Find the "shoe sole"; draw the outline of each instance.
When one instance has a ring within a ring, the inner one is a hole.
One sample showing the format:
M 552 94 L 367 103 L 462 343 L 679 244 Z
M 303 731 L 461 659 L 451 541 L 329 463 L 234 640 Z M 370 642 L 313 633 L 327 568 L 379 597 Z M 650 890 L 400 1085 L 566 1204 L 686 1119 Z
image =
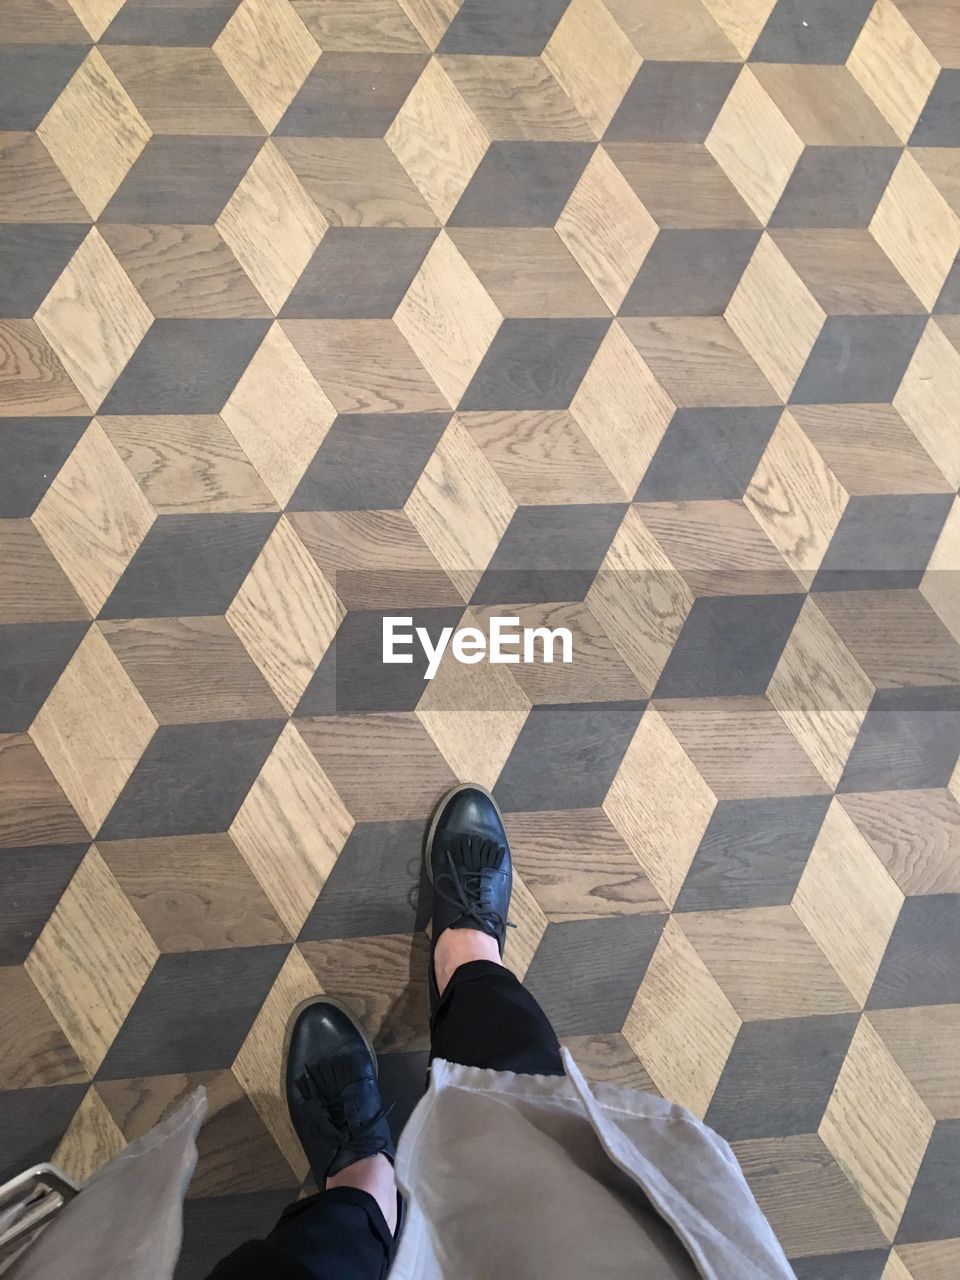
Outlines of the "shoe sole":
M 286 1099 L 287 1085 L 286 1076 L 290 1045 L 294 1027 L 299 1016 L 307 1008 L 318 1003 L 325 1003 L 333 1006 L 345 1014 L 356 1028 L 372 1058 L 377 1079 L 379 1075 L 379 1070 L 377 1054 L 365 1030 L 360 1024 L 355 1015 L 343 1002 L 325 995 L 314 995 L 300 1002 L 291 1013 L 285 1031 L 280 1076 L 280 1096 Z
M 456 796 L 465 791 L 477 791 L 483 794 L 491 803 L 501 823 L 503 819 L 500 808 L 492 794 L 488 789 L 478 784 L 466 783 L 459 784 L 448 791 L 437 804 L 432 816 L 426 832 L 423 850 L 423 859 L 428 880 L 433 884 L 433 877 L 430 852 L 440 817 L 449 802 Z

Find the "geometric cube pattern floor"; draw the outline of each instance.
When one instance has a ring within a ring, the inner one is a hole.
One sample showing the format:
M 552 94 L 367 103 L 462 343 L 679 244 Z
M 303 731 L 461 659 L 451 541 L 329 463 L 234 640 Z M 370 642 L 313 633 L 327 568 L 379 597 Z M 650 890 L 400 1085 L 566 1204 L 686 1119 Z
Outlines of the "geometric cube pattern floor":
M 282 1026 L 296 1001 L 321 988 L 346 998 L 376 1039 L 388 1088 L 412 1105 L 426 1062 L 425 910 L 418 884 L 422 823 L 443 789 L 466 777 L 492 786 L 505 812 L 519 876 L 508 953 L 590 1075 L 654 1089 L 694 1109 L 731 1141 L 801 1280 L 945 1280 L 960 1273 L 960 13 L 955 0 L 5 0 L 0 18 L 0 1112 L 4 1175 L 44 1157 L 83 1178 L 200 1082 L 212 1106 L 188 1203 L 181 1280 L 191 1280 L 299 1192 L 308 1172 L 278 1098 Z M 431 633 L 505 614 L 574 634 L 574 663 L 529 666 L 381 665 L 383 614 L 408 615 Z

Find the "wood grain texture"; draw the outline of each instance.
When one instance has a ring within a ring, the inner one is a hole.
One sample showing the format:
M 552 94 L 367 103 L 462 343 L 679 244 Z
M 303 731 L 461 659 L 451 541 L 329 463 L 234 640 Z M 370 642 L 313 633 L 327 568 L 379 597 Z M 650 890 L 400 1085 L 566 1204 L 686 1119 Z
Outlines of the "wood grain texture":
M 719 799 L 744 799 L 762 795 L 776 777 L 780 795 L 810 795 L 826 793 L 829 789 L 774 708 L 763 698 L 713 698 L 701 700 L 658 700 L 657 708 L 706 783 Z
M 265 131 L 212 49 L 176 48 L 136 45 L 103 45 L 103 56 L 153 132 L 161 134 L 214 135 L 262 135 Z
M 756 216 L 764 223 L 769 219 L 781 197 L 804 148 L 802 140 L 757 79 L 750 67 L 744 67 L 706 139 L 706 147 Z
M 386 713 L 359 718 L 340 716 L 297 720 L 297 728 L 357 822 L 420 817 L 427 813 L 440 795 L 458 781 L 415 714 Z
M 90 216 L 44 145 L 34 133 L 0 131 L 0 219 L 5 222 L 55 223 L 69 221 L 90 222 Z
M 38 136 L 93 219 L 98 218 L 150 139 L 152 130 L 100 51 L 92 49 L 79 70 L 44 119 L 38 131 Z
M 497 228 L 455 228 L 451 234 L 452 240 L 502 315 L 515 317 L 566 316 L 603 316 L 609 314 L 609 309 L 552 228 L 501 229 Z
M 516 509 L 516 504 L 466 428 L 454 417 L 423 471 L 416 487 L 404 507 L 405 512 L 440 566 L 466 599 L 477 585 Z
M 666 907 L 637 858 L 603 812 L 596 810 L 566 810 L 508 814 L 506 819 L 514 860 L 526 885 L 550 921 L 586 919 L 616 915 L 653 914 L 664 911 Z M 588 847 L 592 854 L 585 864 L 579 851 Z
M 233 1073 L 248 1095 L 298 1180 L 306 1178 L 309 1168 L 308 1162 L 291 1122 L 283 1086 L 284 1040 L 291 1013 L 304 1001 L 323 993 L 320 983 L 297 947 L 292 947 L 233 1064 Z
M 834 788 L 838 784 L 875 691 L 875 686 L 856 658 L 815 603 L 809 597 L 803 605 L 796 625 L 788 640 L 766 692 L 767 698 L 778 711 L 825 780 Z
M 449 217 L 483 157 L 491 139 L 437 60 L 430 61 L 385 134 L 385 140 L 438 219 L 444 221 Z
M 622 1028 L 624 1039 L 637 1054 L 658 1090 L 699 1115 L 704 1115 L 740 1027 L 740 1017 L 687 938 L 678 917 L 669 920 Z
M 437 225 L 437 217 L 387 143 L 378 139 L 359 138 L 343 139 L 284 137 L 276 139 L 275 144 L 329 224 L 335 226 L 369 226 L 428 227 Z
M 91 834 L 95 835 L 133 771 L 159 724 L 97 627 L 91 628 L 31 726 L 30 736 Z
M 33 522 L 93 615 L 97 615 L 154 522 L 155 512 L 97 422 L 91 423 L 34 513 Z
M 954 258 L 960 249 L 960 219 L 908 151 L 903 154 L 870 223 L 871 234 L 926 308 L 933 308 Z
M 494 469 L 513 500 L 518 504 L 552 504 L 559 501 L 608 502 L 622 501 L 624 492 L 569 410 L 543 411 L 475 412 L 458 415 L 460 420 Z
M 543 52 L 543 60 L 580 114 L 600 138 L 612 118 L 641 63 L 640 55 L 612 16 L 612 11 L 599 0 L 573 0 L 562 16 Z
M 726 321 L 719 317 L 688 317 L 653 319 L 629 317 L 620 320 L 621 327 L 677 407 L 693 407 L 719 403 L 732 406 L 765 405 L 775 404 L 782 400 Z
M 177 617 L 101 623 L 99 628 L 159 724 L 217 722 L 238 719 L 268 719 L 283 714 L 280 705 L 225 617 Z
M 960 806 L 947 790 L 905 790 L 899 791 L 883 791 L 843 795 L 840 802 L 872 847 L 904 894 L 960 893 Z
M 867 1020 L 935 1120 L 959 1118 L 960 1108 L 960 1005 L 950 1004 L 899 1009 L 870 1011 Z
M 604 802 L 603 810 L 635 855 L 655 888 L 668 906 L 673 907 L 716 804 L 716 798 L 658 712 L 650 706 L 643 717 Z
M 126 1145 L 124 1137 L 105 1105 L 97 1089 L 92 1087 L 85 1095 L 68 1128 L 53 1155 L 57 1167 L 82 1184 L 95 1173 L 107 1161 L 120 1154 Z
M 960 487 L 960 441 L 957 434 L 957 426 L 960 421 L 957 398 L 960 393 L 960 355 L 939 324 L 930 320 L 919 342 L 893 402 L 895 408 L 949 482 Z
M 215 228 L 183 225 L 143 226 L 114 224 L 103 227 L 104 237 L 151 313 L 158 318 L 242 318 L 270 315 L 269 309 Z
M 0 1054 L 0 1084 L 5 1091 L 29 1087 L 86 1082 L 90 1077 L 35 987 L 26 969 L 21 966 L 0 967 L 0 991 L 9 1033 Z
M 285 0 L 243 0 L 213 44 L 213 50 L 265 129 L 270 133 L 276 127 L 320 55 L 320 48 L 294 7 Z
M 477 277 L 454 240 L 443 232 L 433 244 L 394 315 L 396 326 L 439 389 L 452 406 L 458 403 L 497 333 L 503 317 L 502 311 Z
M 267 944 L 291 940 L 289 933 L 231 839 L 224 834 L 198 837 L 186 836 L 103 842 L 98 846 L 100 854 L 161 952 L 175 952 Z
M 34 320 L 0 320 L 0 418 L 10 416 L 87 416 L 91 410 Z
M 160 415 L 131 417 L 115 416 L 100 418 L 100 425 L 157 514 L 276 510 L 276 503 L 229 429 L 218 415 Z
M 858 1002 L 865 1004 L 905 897 L 843 808 L 835 800 L 829 809 L 800 880 L 792 903 L 794 910 Z
M 431 412 L 450 408 L 449 401 L 428 373 L 397 325 L 388 320 L 285 320 L 281 327 L 337 412 Z
M 297 935 L 354 824 L 353 820 L 326 773 L 308 749 L 308 745 L 292 723 L 287 725 L 229 829 L 231 836 L 291 933 Z
M 40 845 L 51 843 L 86 842 L 89 834 L 37 749 L 27 734 L 5 734 L 0 736 L 0 848 Z
M 327 222 L 275 145 L 269 141 L 260 151 L 216 220 L 216 229 L 275 314 L 280 310 L 327 229 Z
M 423 934 L 414 937 L 390 935 L 358 940 L 307 941 L 300 944 L 300 952 L 324 988 L 333 985 L 381 1052 L 405 1052 L 426 1048 L 427 968 L 428 943 Z
M 292 713 L 338 628 L 343 612 L 335 592 L 286 519 L 281 518 L 226 613 L 226 618 L 288 713 Z
M 856 1187 L 888 1240 L 894 1238 L 935 1121 L 887 1050 L 870 1021 L 864 1017 L 859 1024 L 820 1128 L 820 1135 Z
M 744 496 L 744 502 L 767 536 L 793 570 L 808 585 L 812 582 L 847 504 L 848 495 L 788 411 L 782 416 Z
M 799 1017 L 815 1013 L 835 1013 L 855 1011 L 859 1006 L 790 906 L 685 913 L 679 918 L 682 931 L 738 1013 L 745 1020 Z
M 727 322 L 783 401 L 788 399 L 812 349 L 826 317 L 825 311 L 775 242 L 768 236 L 763 236 L 724 314 Z
M 618 310 L 657 234 L 657 225 L 623 175 L 602 147 L 598 147 L 589 160 L 571 196 L 556 223 L 556 231 L 611 310 Z
M 594 141 L 596 136 L 593 128 L 579 112 L 544 62 L 536 58 L 506 57 L 486 57 L 480 65 L 474 57 L 463 55 L 443 55 L 439 60 L 441 66 L 489 136 L 493 140 Z
M 28 972 L 88 1072 L 95 1073 L 158 958 L 157 948 L 95 848 L 88 853 L 25 963 Z
M 6 623 L 13 624 L 31 621 L 50 622 L 89 619 L 89 612 L 67 576 L 51 554 L 39 532 L 30 520 L 9 520 L 0 523 L 0 605 Z
M 283 330 L 274 324 L 245 370 L 222 411 L 222 419 L 279 505 L 286 505 L 335 418 L 337 411 Z

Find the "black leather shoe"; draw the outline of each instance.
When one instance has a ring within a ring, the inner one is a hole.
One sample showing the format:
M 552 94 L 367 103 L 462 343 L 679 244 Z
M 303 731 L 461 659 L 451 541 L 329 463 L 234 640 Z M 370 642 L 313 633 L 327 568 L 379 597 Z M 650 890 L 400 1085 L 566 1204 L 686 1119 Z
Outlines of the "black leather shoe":
M 395 1150 L 378 1088 L 376 1055 L 366 1035 L 348 1011 L 324 995 L 306 1003 L 295 1012 L 289 1028 L 285 1072 L 286 1095 L 291 1119 L 319 1187 L 323 1188 L 325 1179 L 363 1158 L 383 1153 L 392 1161 Z
M 433 964 L 433 950 L 443 930 L 461 928 L 478 930 L 496 939 L 502 957 L 508 924 L 507 917 L 512 889 L 512 864 L 508 841 L 498 806 L 489 792 L 478 785 L 464 784 L 453 789 L 440 802 L 428 828 L 425 847 L 426 868 L 434 890 L 429 986 L 431 1013 L 435 1011 L 440 999 Z

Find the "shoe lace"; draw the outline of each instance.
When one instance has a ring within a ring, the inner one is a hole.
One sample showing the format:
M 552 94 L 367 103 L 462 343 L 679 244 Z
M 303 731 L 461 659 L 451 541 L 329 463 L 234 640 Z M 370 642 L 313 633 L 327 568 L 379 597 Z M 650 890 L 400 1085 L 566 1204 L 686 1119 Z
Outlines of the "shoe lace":
M 297 1083 L 303 1099 L 314 1104 L 309 1122 L 309 1131 L 312 1136 L 335 1143 L 337 1153 L 344 1149 L 364 1155 L 375 1155 L 384 1150 L 385 1141 L 382 1135 L 377 1135 L 375 1129 L 393 1112 L 395 1104 L 380 1108 L 376 1113 L 359 1121 L 341 1101 L 331 1102 L 325 1098 L 322 1083 L 309 1065 Z
M 435 893 L 460 911 L 463 918 L 472 919 L 484 931 L 499 937 L 508 928 L 516 928 L 515 924 L 502 916 L 493 904 L 494 882 L 489 872 L 499 870 L 506 852 L 503 846 L 493 841 L 474 837 L 466 837 L 461 846 L 466 842 L 469 859 L 474 865 L 456 864 L 453 847 L 445 850 L 443 870 L 435 877 L 434 886 Z

